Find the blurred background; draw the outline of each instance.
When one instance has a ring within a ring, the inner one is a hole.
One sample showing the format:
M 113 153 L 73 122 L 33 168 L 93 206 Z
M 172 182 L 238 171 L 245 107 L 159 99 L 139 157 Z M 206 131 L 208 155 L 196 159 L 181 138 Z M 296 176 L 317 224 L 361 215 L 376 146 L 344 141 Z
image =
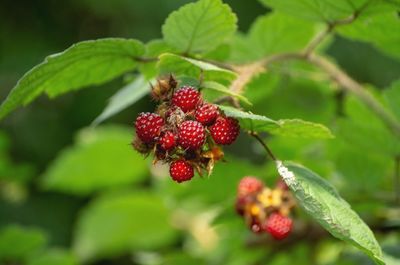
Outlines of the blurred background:
M 209 180 L 197 178 L 189 184 L 176 185 L 166 175 L 162 167 L 150 167 L 151 161 L 143 159 L 132 150 L 129 145 L 133 132 L 133 122 L 138 112 L 152 110 L 153 104 L 148 96 L 95 129 L 87 128 L 105 107 L 109 98 L 124 84 L 122 78 L 98 87 L 92 87 L 50 100 L 43 96 L 27 107 L 17 110 L 0 123 L 0 264 L 66 264 L 244 264 L 289 264 L 371 264 L 363 255 L 319 229 L 314 235 L 305 235 L 301 238 L 278 243 L 252 235 L 240 218 L 235 215 L 233 207 L 237 183 L 245 174 L 257 175 L 272 185 L 277 177 L 258 146 L 244 135 L 236 145 L 228 149 L 229 164 L 219 164 Z M 270 139 L 271 147 L 279 157 L 299 161 L 328 178 L 374 230 L 385 251 L 400 258 L 399 178 L 399 149 L 387 141 L 388 132 L 366 108 L 352 98 L 333 92 L 327 84 L 308 77 L 293 79 L 288 75 L 283 77 L 261 76 L 253 85 L 264 84 L 265 90 L 259 95 L 248 95 L 256 103 L 252 111 L 274 118 L 299 118 L 322 123 L 335 130 L 336 139 L 329 141 L 302 140 L 275 137 Z M 170 12 L 190 1 L 182 0 L 151 0 L 147 1 L 127 0 L 75 0 L 65 1 L 43 0 L 1 0 L 0 8 L 0 100 L 3 100 L 22 75 L 48 55 L 62 51 L 75 42 L 106 37 L 138 38 L 144 42 L 161 37 L 161 25 Z M 400 62 L 383 54 L 368 44 L 335 37 L 325 49 L 355 80 L 370 84 L 378 92 L 390 86 L 400 75 Z M 239 18 L 239 31 L 246 32 L 256 17 L 269 11 L 256 1 L 226 0 Z M 313 222 L 299 210 L 296 214 L 300 224 Z M 248 144 L 249 150 L 240 150 L 243 144 Z

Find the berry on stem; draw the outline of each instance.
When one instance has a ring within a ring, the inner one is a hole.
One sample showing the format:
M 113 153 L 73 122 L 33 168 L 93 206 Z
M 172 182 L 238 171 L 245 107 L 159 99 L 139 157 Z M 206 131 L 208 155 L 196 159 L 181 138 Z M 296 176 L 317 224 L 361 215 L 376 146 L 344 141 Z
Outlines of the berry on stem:
M 194 175 L 194 171 L 193 167 L 189 163 L 184 160 L 178 160 L 171 163 L 169 172 L 173 180 L 179 183 L 181 182 L 190 180 Z
M 172 97 L 172 104 L 182 109 L 183 112 L 188 112 L 194 110 L 201 100 L 201 93 L 192 87 L 188 86 L 184 86 L 175 92 Z
M 235 119 L 230 117 L 219 117 L 213 125 L 209 127 L 210 132 L 212 137 L 217 144 L 228 145 L 232 144 L 236 139 L 239 134 L 240 130 L 239 122 Z
M 150 112 L 143 113 L 143 112 L 138 115 L 138 116 L 135 122 L 135 125 L 136 133 L 139 139 L 145 143 L 149 144 L 155 141 L 156 137 L 158 137 L 160 133 L 161 129 L 164 124 L 164 121 L 160 115 L 153 113 L 148 113 Z
M 264 229 L 269 233 L 276 239 L 279 240 L 286 238 L 289 234 L 291 232 L 292 226 L 293 221 L 288 217 L 282 215 L 278 213 L 272 213 L 267 220 Z
M 158 142 L 162 149 L 167 151 L 173 149 L 176 145 L 176 138 L 177 138 L 175 134 L 170 131 L 167 131 L 161 136 Z
M 206 136 L 206 132 L 202 124 L 196 121 L 189 120 L 180 124 L 178 133 L 179 143 L 179 144 L 182 148 L 187 149 L 195 150 L 200 148 L 204 143 Z
M 252 194 L 259 192 L 261 192 L 264 186 L 263 182 L 257 178 L 255 177 L 249 176 L 245 176 L 247 177 L 242 178 L 238 186 L 238 196 L 239 198 Z
M 208 103 L 205 103 L 197 108 L 195 113 L 195 117 L 197 121 L 198 121 L 204 125 L 210 125 L 215 121 L 219 114 L 218 108 L 216 105 Z

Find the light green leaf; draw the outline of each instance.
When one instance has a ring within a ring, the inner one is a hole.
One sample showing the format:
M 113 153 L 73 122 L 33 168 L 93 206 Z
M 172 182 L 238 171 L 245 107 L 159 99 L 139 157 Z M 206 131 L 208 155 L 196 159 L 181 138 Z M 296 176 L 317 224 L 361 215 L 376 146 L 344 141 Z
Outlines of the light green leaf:
M 0 107 L 0 119 L 18 107 L 29 103 L 41 94 L 45 93 L 51 97 L 54 97 L 67 92 L 91 85 L 99 85 L 135 68 L 137 64 L 134 58 L 144 53 L 144 47 L 141 42 L 134 40 L 111 38 L 92 41 L 86 41 L 75 44 L 63 52 L 49 56 L 43 62 L 32 69 L 21 78 Z
M 224 84 L 227 84 L 232 81 L 236 78 L 236 73 L 226 69 L 221 68 L 212 64 L 181 56 L 168 53 L 160 55 L 159 60 L 158 67 L 160 71 L 160 74 L 167 74 L 171 73 L 178 76 L 185 76 L 197 78 L 200 78 L 201 73 L 203 73 L 203 81 L 213 81 L 220 82 Z
M 210 51 L 216 47 L 232 35 L 236 31 L 237 25 L 236 27 L 237 18 L 228 5 L 223 4 L 221 0 L 201 0 L 194 3 L 190 3 L 182 7 L 178 10 L 170 14 L 163 25 L 162 30 L 165 41 L 172 46 L 177 48 L 181 51 L 187 53 L 196 53 Z
M 8 226 L 0 230 L 0 264 L 2 260 L 15 260 L 13 261 L 26 260 L 30 256 L 41 250 L 45 245 L 47 241 L 46 235 L 41 231 L 37 229 L 31 228 L 25 228 L 17 226 Z
M 393 83 L 389 89 L 384 90 L 384 95 L 385 99 L 393 113 L 394 113 L 399 120 L 400 120 L 400 80 Z
M 228 116 L 233 117 L 239 119 L 242 128 L 254 131 L 266 131 L 272 128 L 274 128 L 279 127 L 278 122 L 264 116 L 259 115 L 248 112 L 242 111 L 232 107 L 219 105 L 221 106 L 218 107 Z
M 26 264 L 28 265 L 76 265 L 78 264 L 73 255 L 70 253 L 64 250 L 58 249 L 50 249 L 52 250 L 47 250 L 39 255 L 33 257 L 28 260 L 30 261 Z
M 386 54 L 394 56 L 400 59 L 400 51 L 399 47 L 400 39 L 400 19 L 397 12 L 391 12 L 389 13 L 383 13 L 378 15 L 362 17 L 350 24 L 337 28 L 337 31 L 342 35 L 349 38 L 360 41 L 368 42 Z
M 265 6 L 273 8 L 275 10 L 306 19 L 311 20 L 328 22 L 332 22 L 336 20 L 344 19 L 350 17 L 352 14 L 361 10 L 363 14 L 372 14 L 394 9 L 399 4 L 389 0 L 369 1 L 371 0 L 303 0 L 299 1 L 283 0 L 260 0 Z
M 78 257 L 83 261 L 91 260 L 101 258 L 112 257 L 135 250 L 143 250 L 156 249 L 169 244 L 175 239 L 175 232 L 169 224 L 169 215 L 167 210 L 162 201 L 154 195 L 141 193 L 136 191 L 130 192 L 123 192 L 119 191 L 101 197 L 92 202 L 82 213 L 82 215 L 78 222 L 73 248 Z
M 279 135 L 285 137 L 293 137 L 310 138 L 329 139 L 334 137 L 330 130 L 326 127 L 324 125 L 307 121 L 304 121 L 300 119 L 280 119 L 278 121 L 279 127 L 273 128 L 269 131 L 272 134 Z
M 244 103 L 249 105 L 253 105 L 252 104 L 247 98 L 240 94 L 233 92 L 230 90 L 225 86 L 219 83 L 211 81 L 207 81 L 202 83 L 202 87 L 208 89 L 212 89 L 216 91 L 220 92 L 238 99 L 239 100 Z
M 384 264 L 382 255 L 382 251 L 372 232 L 359 216 L 352 210 L 350 206 L 327 181 L 308 169 L 302 166 L 290 163 L 285 163 L 288 170 L 295 175 L 292 176 L 285 171 L 283 166 L 278 166 L 278 171 L 283 175 L 284 179 L 294 194 L 302 208 L 334 236 L 340 239 L 350 243 L 366 253 L 378 264 Z
M 233 45 L 233 54 L 243 54 L 240 56 L 246 56 L 247 60 L 252 60 L 276 53 L 291 52 L 297 52 L 302 50 L 313 37 L 316 29 L 316 25 L 310 22 L 295 18 L 281 13 L 274 12 L 257 18 L 251 27 L 247 36 L 243 37 L 236 37 L 239 46 Z M 241 51 L 235 51 L 235 49 L 239 49 Z
M 133 150 L 130 145 L 133 129 L 121 127 L 110 127 L 89 128 L 80 132 L 75 145 L 63 151 L 50 166 L 45 173 L 42 180 L 42 185 L 45 189 L 61 191 L 67 193 L 79 195 L 86 195 L 98 190 L 140 182 L 146 177 L 147 167 L 146 163 L 143 157 Z
M 93 122 L 94 126 L 100 123 L 123 110 L 128 107 L 132 105 L 142 98 L 150 92 L 150 85 L 151 81 L 146 80 L 143 76 L 139 76 L 136 80 L 128 84 L 122 88 L 115 94 L 111 97 L 109 102 L 107 106 L 103 111 Z
M 254 114 L 250 112 L 246 112 L 236 109 L 232 107 L 224 106 L 219 106 L 221 110 L 223 110 L 227 116 L 235 117 L 235 118 L 239 119 L 242 128 L 253 131 L 260 132 L 264 131 L 272 134 L 287 137 L 315 138 L 324 139 L 333 138 L 331 131 L 326 127 L 321 124 L 305 121 L 298 119 L 283 119 L 276 121 L 271 119 L 264 116 Z

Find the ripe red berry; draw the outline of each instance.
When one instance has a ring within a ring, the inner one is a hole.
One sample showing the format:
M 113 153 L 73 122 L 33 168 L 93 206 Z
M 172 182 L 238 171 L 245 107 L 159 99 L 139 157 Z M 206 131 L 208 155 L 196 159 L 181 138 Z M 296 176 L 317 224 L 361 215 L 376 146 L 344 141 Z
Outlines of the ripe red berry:
M 140 113 L 135 122 L 136 133 L 140 140 L 141 140 L 145 143 L 151 143 L 155 141 L 155 138 L 159 136 L 161 129 L 164 124 L 164 120 L 158 114 L 146 112 L 147 113 Z
M 217 144 L 228 145 L 232 144 L 236 139 L 239 134 L 240 130 L 239 122 L 235 119 L 230 117 L 219 117 L 216 121 L 209 129 L 212 137 Z
M 176 145 L 176 138 L 177 138 L 175 134 L 170 131 L 167 131 L 161 136 L 158 142 L 162 149 L 165 150 L 169 150 L 173 149 Z
M 293 221 L 288 217 L 282 215 L 278 213 L 272 213 L 267 220 L 265 225 L 264 230 L 271 234 L 275 239 L 280 240 L 286 238 L 289 234 L 291 232 L 292 226 Z
M 175 92 L 172 97 L 172 104 L 181 108 L 183 112 L 188 112 L 194 110 L 199 103 L 201 99 L 201 97 L 200 92 L 189 86 L 184 86 Z
M 242 178 L 238 186 L 238 197 L 244 197 L 250 194 L 256 193 L 262 191 L 262 190 L 264 187 L 264 185 L 262 181 L 255 177 L 247 176 L 243 178 Z
M 195 117 L 197 121 L 198 121 L 204 125 L 210 125 L 215 121 L 219 114 L 218 108 L 216 105 L 208 103 L 205 103 L 197 108 L 195 113 Z
M 199 122 L 190 120 L 184 122 L 180 124 L 178 133 L 179 141 L 180 146 L 184 148 L 185 149 L 190 149 L 194 150 L 200 148 L 203 144 L 205 140 L 206 136 L 206 133 L 204 128 Z
M 181 182 L 190 180 L 194 175 L 194 171 L 193 167 L 189 163 L 184 160 L 178 160 L 171 163 L 169 172 L 173 180 L 179 183 Z

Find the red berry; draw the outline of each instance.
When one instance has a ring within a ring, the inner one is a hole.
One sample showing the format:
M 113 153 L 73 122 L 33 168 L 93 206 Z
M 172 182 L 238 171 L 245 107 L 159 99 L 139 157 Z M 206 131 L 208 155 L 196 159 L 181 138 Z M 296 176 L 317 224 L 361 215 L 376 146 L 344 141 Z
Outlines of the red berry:
M 168 131 L 162 135 L 159 140 L 159 144 L 163 150 L 169 150 L 173 149 L 176 145 L 176 138 L 175 134 L 169 131 Z
M 136 133 L 140 140 L 141 140 L 145 143 L 153 143 L 151 142 L 155 141 L 155 138 L 159 136 L 161 129 L 164 124 L 164 120 L 158 114 L 146 112 L 147 113 L 140 113 L 135 122 Z
M 286 217 L 278 213 L 272 213 L 267 220 L 264 229 L 272 235 L 275 239 L 280 240 L 286 238 L 289 234 L 291 232 L 292 226 L 293 221 L 288 217 Z
M 172 104 L 181 108 L 183 112 L 188 112 L 195 109 L 196 107 L 199 103 L 201 99 L 201 97 L 200 92 L 189 86 L 184 86 L 175 92 L 172 97 Z
M 185 149 L 190 149 L 194 150 L 200 148 L 203 144 L 205 140 L 206 136 L 206 133 L 204 128 L 199 122 L 190 120 L 182 123 L 179 127 L 178 135 L 179 139 L 179 145 Z
M 262 227 L 260 223 L 257 219 L 253 219 L 250 224 L 250 228 L 254 234 L 255 233 L 258 234 L 262 232 Z
M 237 200 L 236 198 L 235 209 L 238 215 L 244 216 L 245 212 L 245 209 L 247 205 L 251 202 L 251 198 L 250 198 L 246 196 L 242 196 L 244 197 L 238 197 Z
M 264 185 L 262 181 L 255 177 L 248 176 L 243 178 L 242 178 L 238 186 L 238 197 L 244 197 L 250 194 L 256 193 L 262 191 L 262 190 L 264 187 Z
M 196 109 L 195 116 L 196 120 L 203 124 L 204 125 L 210 125 L 215 121 L 219 114 L 218 108 L 217 106 L 213 104 L 205 103 Z
M 232 144 L 236 139 L 239 134 L 240 130 L 239 122 L 235 119 L 230 117 L 219 117 L 216 121 L 209 129 L 212 137 L 217 144 L 228 145 Z
M 194 170 L 192 166 L 187 162 L 184 160 L 178 160 L 171 163 L 169 172 L 173 180 L 179 183 L 181 182 L 190 180 L 194 175 Z

